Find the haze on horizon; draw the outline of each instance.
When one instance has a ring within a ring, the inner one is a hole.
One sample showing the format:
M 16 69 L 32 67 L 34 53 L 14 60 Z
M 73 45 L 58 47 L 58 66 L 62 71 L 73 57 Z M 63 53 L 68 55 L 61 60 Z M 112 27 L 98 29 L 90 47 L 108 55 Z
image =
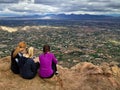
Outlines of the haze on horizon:
M 120 0 L 0 0 L 0 16 L 14 16 L 31 15 L 37 15 L 54 14 L 86 14 L 103 15 L 114 15 L 112 16 L 116 15 L 120 16 Z

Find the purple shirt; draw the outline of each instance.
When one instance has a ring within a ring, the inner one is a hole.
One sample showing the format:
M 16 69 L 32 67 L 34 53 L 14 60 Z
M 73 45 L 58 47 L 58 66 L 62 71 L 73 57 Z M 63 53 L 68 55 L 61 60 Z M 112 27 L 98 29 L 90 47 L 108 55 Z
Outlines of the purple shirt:
M 44 53 L 39 56 L 40 65 L 39 72 L 39 76 L 45 78 L 51 76 L 53 73 L 52 67 L 52 63 L 53 61 L 56 65 L 57 64 L 57 60 L 54 55 L 53 53 L 49 52 L 48 51 L 45 55 Z

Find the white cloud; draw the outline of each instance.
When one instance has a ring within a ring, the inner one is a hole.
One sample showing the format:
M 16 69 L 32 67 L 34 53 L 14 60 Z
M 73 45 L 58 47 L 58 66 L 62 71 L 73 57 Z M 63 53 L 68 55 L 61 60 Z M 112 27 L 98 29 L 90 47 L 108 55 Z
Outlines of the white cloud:
M 49 16 L 44 16 L 46 17 L 42 17 L 41 19 L 53 19 Z
M 17 2 L 22 3 L 33 3 L 34 5 L 35 1 L 36 0 L 20 0 Z
M 70 13 L 79 14 L 120 14 L 120 0 L 0 0 L 0 12 L 3 13 L 11 13 L 9 14 L 13 13 L 14 15 L 14 13 L 22 15 L 27 14 L 46 14 L 50 13 L 50 14 L 54 13 L 57 14 L 61 13 L 72 14 Z M 14 2 L 15 1 L 17 2 Z M 6 11 L 7 10 L 9 11 Z
M 0 12 L 5 14 L 9 13 L 10 14 L 15 14 L 24 15 L 39 14 L 55 13 L 59 10 L 58 9 L 57 7 L 54 7 L 46 5 L 38 4 L 31 3 L 21 2 L 23 3 L 20 2 L 16 4 L 2 4 L 1 3 L 2 7 Z

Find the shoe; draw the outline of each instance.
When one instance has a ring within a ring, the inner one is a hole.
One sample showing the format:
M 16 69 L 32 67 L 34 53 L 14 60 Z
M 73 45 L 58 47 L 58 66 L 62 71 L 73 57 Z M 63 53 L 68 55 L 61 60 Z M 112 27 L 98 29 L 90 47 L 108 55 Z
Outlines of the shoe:
M 55 75 L 59 74 L 58 70 L 57 72 L 56 70 Z

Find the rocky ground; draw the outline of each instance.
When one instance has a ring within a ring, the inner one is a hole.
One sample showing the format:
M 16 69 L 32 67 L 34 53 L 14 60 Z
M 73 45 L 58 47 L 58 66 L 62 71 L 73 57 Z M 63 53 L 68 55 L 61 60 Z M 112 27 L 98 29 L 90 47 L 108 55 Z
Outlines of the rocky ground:
M 27 80 L 22 78 L 18 75 L 13 74 L 10 69 L 10 58 L 9 56 L 1 59 L 0 60 L 0 90 L 120 90 L 120 69 L 117 64 L 118 63 L 113 62 L 109 64 L 107 63 L 103 63 L 99 66 L 94 65 L 91 63 L 86 62 L 78 63 L 78 64 L 74 66 L 69 69 L 67 68 L 63 68 L 62 66 L 58 65 L 58 67 L 59 75 L 52 77 L 54 78 L 48 79 L 41 79 L 37 74 L 35 78 L 31 80 Z

